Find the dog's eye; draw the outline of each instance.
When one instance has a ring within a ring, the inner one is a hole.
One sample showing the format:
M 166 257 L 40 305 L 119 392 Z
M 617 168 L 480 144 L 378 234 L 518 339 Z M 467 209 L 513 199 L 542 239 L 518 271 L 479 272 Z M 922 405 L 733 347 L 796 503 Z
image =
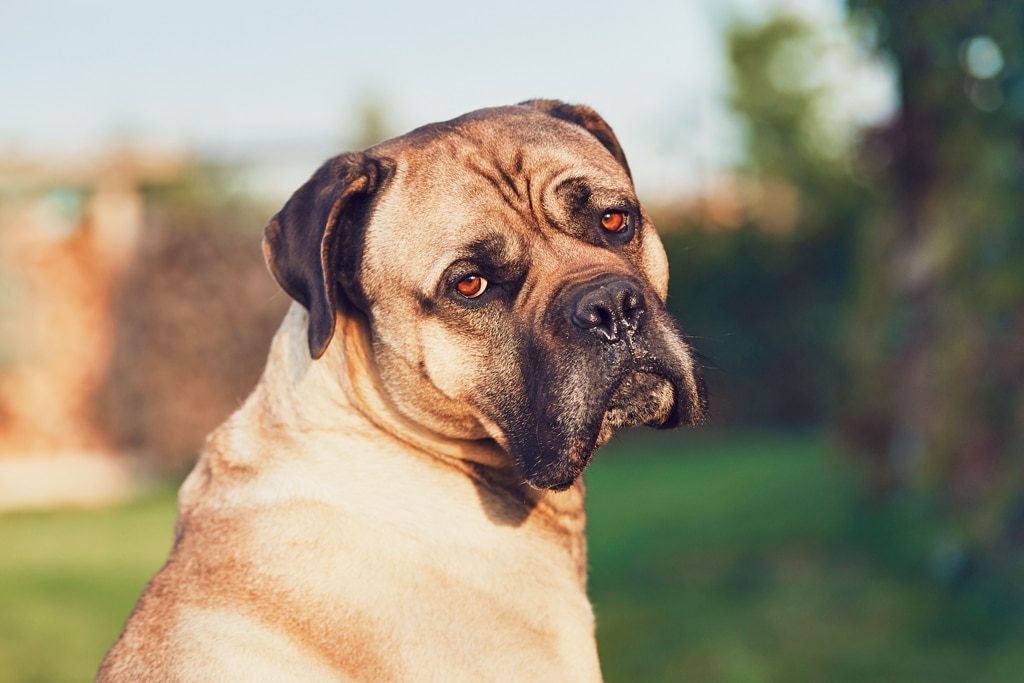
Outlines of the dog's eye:
M 619 211 L 606 211 L 601 218 L 601 227 L 608 232 L 617 233 L 624 231 L 628 226 L 628 221 L 625 212 Z
M 477 274 L 472 274 L 462 279 L 456 284 L 456 288 L 459 293 L 466 298 L 473 299 L 482 295 L 487 288 L 489 282 L 484 278 Z

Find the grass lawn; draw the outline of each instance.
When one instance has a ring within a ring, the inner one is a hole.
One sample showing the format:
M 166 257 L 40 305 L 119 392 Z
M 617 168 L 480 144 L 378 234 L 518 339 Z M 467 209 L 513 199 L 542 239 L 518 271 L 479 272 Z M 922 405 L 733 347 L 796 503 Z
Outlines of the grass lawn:
M 932 580 L 921 557 L 931 532 L 922 522 L 872 509 L 859 499 L 852 481 L 820 435 L 671 436 L 643 433 L 620 440 L 601 452 L 587 476 L 592 596 L 597 614 L 599 643 L 605 675 L 611 681 L 765 681 L 976 682 L 1019 681 L 1024 671 L 1024 627 L 1019 616 L 1008 615 L 969 587 L 955 592 Z M 81 681 L 90 679 L 105 649 L 112 643 L 146 580 L 159 566 L 169 549 L 174 513 L 174 491 L 161 489 L 132 504 L 111 510 L 0 516 L 0 681 Z
M 128 506 L 97 511 L 70 511 L 0 516 L 0 681 L 30 682 L 91 681 L 104 652 L 112 643 L 146 582 L 165 559 L 171 544 L 175 510 L 175 490 L 158 491 Z

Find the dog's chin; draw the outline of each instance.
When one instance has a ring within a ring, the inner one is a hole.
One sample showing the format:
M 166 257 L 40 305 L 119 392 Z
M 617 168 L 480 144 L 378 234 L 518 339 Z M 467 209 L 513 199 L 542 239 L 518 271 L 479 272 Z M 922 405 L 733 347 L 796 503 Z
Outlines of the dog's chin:
M 543 489 L 555 491 L 563 491 L 569 489 L 582 474 L 597 447 L 591 443 L 586 445 L 578 444 L 572 457 L 562 456 L 556 461 L 525 478 L 525 483 L 536 489 Z
M 527 478 L 526 482 L 535 488 L 559 491 L 568 489 L 584 471 L 592 457 L 595 450 L 609 441 L 618 430 L 631 426 L 644 425 L 655 427 L 669 427 L 678 425 L 680 413 L 677 390 L 671 381 L 658 375 L 644 372 L 638 372 L 629 375 L 619 383 L 609 398 L 595 438 L 582 440 L 570 449 L 573 455 L 552 467 L 545 468 L 543 472 Z
M 678 393 L 672 382 L 662 376 L 644 372 L 639 372 L 626 377 L 615 390 L 610 398 L 597 435 L 595 447 L 599 447 L 607 443 L 618 430 L 631 426 L 644 425 L 655 427 L 671 427 L 678 424 L 680 414 Z

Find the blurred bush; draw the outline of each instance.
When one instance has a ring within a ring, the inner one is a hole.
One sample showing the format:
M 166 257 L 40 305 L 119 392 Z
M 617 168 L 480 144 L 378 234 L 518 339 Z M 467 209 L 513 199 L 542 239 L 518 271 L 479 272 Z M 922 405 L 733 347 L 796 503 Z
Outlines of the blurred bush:
M 288 302 L 265 269 L 261 249 L 262 229 L 272 211 L 216 188 L 217 178 L 198 169 L 173 187 L 150 188 L 146 193 L 147 223 L 137 255 L 122 282 L 116 304 L 116 333 L 113 360 L 97 400 L 98 420 L 114 446 L 121 450 L 159 456 L 160 465 L 177 470 L 191 465 L 205 436 L 243 401 L 262 371 L 271 337 L 282 317 Z
M 755 25 L 737 24 L 728 35 L 733 106 L 746 134 L 746 156 L 715 200 L 656 217 L 673 264 L 669 304 L 707 358 L 714 422 L 722 425 L 834 423 L 876 501 L 913 499 L 940 524 L 933 540 L 937 573 L 956 581 L 981 567 L 1011 576 L 1024 538 L 1024 173 L 1024 4 L 962 1 L 933 4 L 857 0 L 851 3 L 845 39 L 786 15 Z M 897 109 L 880 123 L 842 117 L 835 88 L 857 89 L 857 69 L 883 69 L 893 76 Z M 841 64 L 828 79 L 819 74 L 829 64 Z
M 671 265 L 669 305 L 705 358 L 712 397 L 712 422 L 721 425 L 761 424 L 789 427 L 820 423 L 836 412 L 844 393 L 843 325 L 850 299 L 852 264 L 868 190 L 853 166 L 853 136 L 828 132 L 836 127 L 825 106 L 835 97 L 823 77 L 815 76 L 809 66 L 840 57 L 861 70 L 872 66 L 865 56 L 853 53 L 849 36 L 841 43 L 800 19 L 781 15 L 763 24 L 733 26 L 728 36 L 732 106 L 742 125 L 746 144 L 745 162 L 705 198 L 685 210 L 654 217 L 662 230 Z

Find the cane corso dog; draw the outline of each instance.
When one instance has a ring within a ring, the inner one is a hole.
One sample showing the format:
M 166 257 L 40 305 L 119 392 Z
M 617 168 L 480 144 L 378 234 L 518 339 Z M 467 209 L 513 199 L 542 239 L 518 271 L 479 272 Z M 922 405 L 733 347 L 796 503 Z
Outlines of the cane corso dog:
M 583 473 L 597 449 L 621 427 L 643 424 L 660 427 L 699 423 L 707 412 L 704 388 L 692 351 L 665 308 L 668 274 L 665 250 L 635 192 L 627 160 L 610 126 L 590 108 L 546 99 L 481 110 L 327 161 L 287 202 L 265 229 L 264 252 L 271 275 L 294 301 L 272 343 L 264 374 L 242 407 L 209 437 L 198 464 L 181 488 L 173 551 L 146 591 L 98 673 L 102 681 L 599 681 L 593 612 L 587 598 Z

